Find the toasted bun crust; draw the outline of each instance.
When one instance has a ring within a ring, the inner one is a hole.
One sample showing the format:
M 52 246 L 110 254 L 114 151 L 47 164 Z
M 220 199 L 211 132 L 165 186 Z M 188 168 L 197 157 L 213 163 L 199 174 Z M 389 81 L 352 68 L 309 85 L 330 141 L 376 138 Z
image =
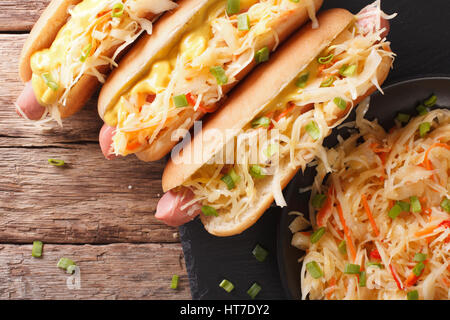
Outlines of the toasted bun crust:
M 81 2 L 83 0 L 52 0 L 32 29 L 22 49 L 19 61 L 19 71 L 21 79 L 24 83 L 30 81 L 32 74 L 30 63 L 30 57 L 36 52 L 51 46 L 59 31 L 66 23 L 69 17 L 68 8 Z
M 205 163 L 214 155 L 221 150 L 227 141 L 223 141 L 222 137 L 226 136 L 225 129 L 232 136 L 236 134 L 259 113 L 262 108 L 274 98 L 353 21 L 355 17 L 345 9 L 333 9 L 322 13 L 318 17 L 320 28 L 312 29 L 310 23 L 297 33 L 272 57 L 270 62 L 260 66 L 234 91 L 224 107 L 209 118 L 200 135 L 202 135 L 201 139 L 193 139 L 178 155 L 174 155 L 167 165 L 163 173 L 162 184 L 165 192 L 181 185 Z M 191 160 L 194 150 L 202 150 L 202 161 L 195 163 Z M 223 134 L 211 134 L 218 131 Z M 202 143 L 201 147 L 195 145 Z
M 222 215 L 217 217 L 200 215 L 200 219 L 204 225 L 206 230 L 210 233 L 217 236 L 231 236 L 241 233 L 253 225 L 264 213 L 270 206 L 274 199 L 271 189 L 271 181 L 269 180 L 264 184 L 258 185 L 256 193 L 261 195 L 257 206 L 252 210 L 240 213 L 238 220 L 226 221 Z M 300 167 L 292 168 L 289 165 L 289 157 L 280 161 L 281 169 L 283 176 L 280 182 L 282 188 L 284 189 L 300 169 Z M 392 59 L 386 56 L 383 59 L 377 73 L 377 78 L 380 85 L 384 82 L 388 75 L 392 64 Z M 365 94 L 357 98 L 353 103 L 357 104 L 376 91 L 376 87 L 372 86 Z M 347 112 L 343 111 L 339 115 L 342 116 Z
M 211 0 L 185 0 L 179 2 L 179 7 L 170 14 L 163 17 L 155 28 L 152 37 L 144 37 L 121 63 L 118 69 L 113 72 L 100 93 L 98 107 L 99 113 L 102 118 L 109 107 L 117 102 L 120 96 L 134 84 L 138 78 L 147 72 L 152 62 L 153 57 L 162 49 L 179 37 L 188 23 L 199 9 L 207 5 Z M 144 161 L 157 161 L 166 155 L 178 141 L 171 141 L 172 134 L 183 124 L 182 129 L 190 129 L 195 121 L 201 118 L 205 114 L 198 112 L 187 112 L 175 123 L 159 134 L 155 141 L 145 150 L 137 154 L 138 158 Z M 284 40 L 296 29 L 305 23 L 308 19 L 308 11 L 300 6 L 298 10 L 290 12 L 274 22 L 273 29 L 277 32 L 280 43 Z M 231 89 L 255 67 L 254 62 L 249 65 L 236 76 L 237 81 L 223 88 L 225 94 Z M 274 38 L 271 34 L 262 40 L 263 45 L 273 49 L 276 43 Z M 320 8 L 324 0 L 313 0 L 316 11 Z

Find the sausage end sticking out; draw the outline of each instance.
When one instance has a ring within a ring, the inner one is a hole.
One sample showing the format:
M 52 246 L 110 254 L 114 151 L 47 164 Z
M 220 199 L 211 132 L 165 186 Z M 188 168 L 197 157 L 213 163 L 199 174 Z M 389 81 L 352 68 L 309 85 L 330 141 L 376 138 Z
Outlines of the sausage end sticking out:
M 105 124 L 101 129 L 99 136 L 99 142 L 102 152 L 106 159 L 111 160 L 115 158 L 116 157 L 113 152 L 112 144 L 113 140 L 112 139 L 114 135 L 115 128 L 109 126 Z
M 189 202 L 194 198 L 194 194 L 189 188 L 184 188 L 177 192 L 172 191 L 172 190 L 165 193 L 158 203 L 157 207 L 157 211 L 155 215 L 156 219 L 162 221 L 168 225 L 175 227 L 180 226 L 194 219 L 201 211 L 201 207 L 197 202 L 185 208 L 182 207 Z
M 21 116 L 25 115 L 28 119 L 33 120 L 40 120 L 45 112 L 45 107 L 41 106 L 37 100 L 34 93 L 32 86 L 31 81 L 26 83 L 25 87 L 21 93 L 16 101 L 16 112 Z
M 381 16 L 378 8 L 372 5 L 368 5 L 357 14 L 362 17 L 358 19 L 357 23 L 361 27 L 368 32 L 371 30 L 375 31 L 377 27 L 377 23 L 376 19 L 380 19 L 380 30 L 384 29 L 380 36 L 382 38 L 386 37 L 389 33 L 390 29 L 390 25 L 389 21 Z

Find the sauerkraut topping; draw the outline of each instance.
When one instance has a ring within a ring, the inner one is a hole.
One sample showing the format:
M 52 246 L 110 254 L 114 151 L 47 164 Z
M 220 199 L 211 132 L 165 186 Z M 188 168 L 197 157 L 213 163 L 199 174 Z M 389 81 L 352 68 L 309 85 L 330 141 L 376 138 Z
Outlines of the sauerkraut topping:
M 107 110 L 104 119 L 107 124 L 118 127 L 113 138 L 113 148 L 117 155 L 126 155 L 142 151 L 150 145 L 164 129 L 180 121 L 186 112 L 197 112 L 206 113 L 215 111 L 217 102 L 224 97 L 224 87 L 237 81 L 237 76 L 258 56 L 263 57 L 278 46 L 278 36 L 272 26 L 279 19 L 300 7 L 307 7 L 309 14 L 315 18 L 314 2 L 310 0 L 296 3 L 289 0 L 252 0 L 240 1 L 240 12 L 227 12 L 227 0 L 216 0 L 196 14 L 179 41 L 153 61 L 146 76 L 138 82 L 125 94 L 119 100 L 116 105 Z M 275 40 L 275 47 L 267 48 L 265 44 L 272 36 Z
M 182 185 L 190 188 L 195 194 L 194 202 L 213 207 L 224 220 L 232 221 L 256 205 L 261 196 L 257 191 L 263 185 L 273 193 L 277 206 L 286 206 L 282 192 L 281 179 L 290 168 L 304 168 L 317 157 L 323 161 L 330 173 L 331 167 L 328 163 L 327 154 L 322 146 L 324 140 L 331 132 L 332 128 L 344 121 L 353 106 L 352 101 L 363 94 L 372 86 L 377 83 L 377 71 L 383 58 L 387 56 L 393 58 L 394 54 L 389 50 L 389 43 L 379 37 L 380 31 L 361 34 L 356 25 L 352 24 L 304 70 L 272 101 L 262 108 L 261 112 L 229 143 L 225 145 L 222 154 L 227 154 L 227 150 L 234 150 L 232 161 L 222 165 L 214 164 L 206 164 Z M 231 167 L 239 178 L 234 180 L 233 187 L 224 182 L 229 174 Z M 257 160 L 253 156 L 255 147 L 259 147 Z
M 410 122 L 402 128 L 400 122 L 388 133 L 376 122 L 363 119 L 369 105 L 367 100 L 358 107 L 356 125 L 359 131 L 326 152 L 329 163 L 320 162 L 313 185 L 310 204 L 310 219 L 315 233 L 319 230 L 325 230 L 319 241 L 312 243 L 310 235 L 304 232 L 309 226 L 303 223 L 298 229 L 298 222 L 293 223 L 294 236 L 292 242 L 294 246 L 306 251 L 301 272 L 301 287 L 303 299 L 412 299 L 450 299 L 450 293 L 450 193 L 450 111 L 441 108 L 410 120 L 400 116 L 401 122 Z M 322 275 L 310 271 L 314 262 Z M 428 128 L 424 132 L 423 123 Z M 331 166 L 332 173 L 328 175 Z
M 37 99 L 47 110 L 43 117 L 49 115 L 61 124 L 59 107 L 64 107 L 71 89 L 75 86 L 83 75 L 90 75 L 96 77 L 102 84 L 109 69 L 116 66 L 116 58 L 128 45 L 132 43 L 144 32 L 152 33 L 152 25 L 150 17 L 176 7 L 174 3 L 168 0 L 159 1 L 113 0 L 85 0 L 69 9 L 70 17 L 67 23 L 62 27 L 50 48 L 34 53 L 31 58 L 32 78 L 32 84 Z

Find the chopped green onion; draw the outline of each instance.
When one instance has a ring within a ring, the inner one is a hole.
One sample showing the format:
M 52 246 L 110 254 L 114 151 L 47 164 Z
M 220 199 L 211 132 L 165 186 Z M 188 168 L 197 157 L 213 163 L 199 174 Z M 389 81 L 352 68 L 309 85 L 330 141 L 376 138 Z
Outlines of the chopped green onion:
M 427 255 L 422 253 L 416 253 L 414 257 L 414 261 L 418 262 L 422 262 L 426 260 L 427 259 Z
M 66 273 L 71 274 L 73 274 L 75 271 L 77 266 L 75 265 L 69 265 L 66 270 Z
M 178 288 L 179 276 L 177 275 L 173 275 L 171 282 L 171 289 L 175 289 L 174 290 Z
M 319 57 L 318 59 L 318 63 L 324 65 L 330 63 L 334 57 L 334 55 L 332 54 L 327 55 L 329 56 Z
M 309 72 L 307 72 L 298 77 L 295 83 L 296 86 L 300 88 L 305 88 L 306 85 L 309 78 Z
M 431 127 L 431 123 L 427 122 L 426 122 L 419 124 L 419 129 L 420 137 L 423 138 L 424 138 L 426 134 L 430 131 Z
M 317 209 L 320 209 L 323 205 L 323 204 L 327 197 L 325 194 L 316 194 L 312 200 L 312 206 Z
M 76 265 L 74 261 L 70 259 L 63 257 L 64 258 L 60 258 L 59 262 L 57 263 L 57 267 L 62 269 L 67 270 L 67 268 L 71 265 Z
M 42 256 L 43 242 L 39 241 L 34 241 L 33 243 L 32 252 L 32 256 L 38 258 Z
M 330 76 L 330 77 L 324 80 L 320 85 L 320 87 L 329 87 L 334 83 L 335 79 L 335 77 L 334 76 Z
M 257 244 L 253 250 L 252 252 L 256 259 L 260 262 L 264 262 L 268 255 L 268 251 L 263 248 L 258 244 Z
M 347 77 L 353 76 L 355 74 L 357 67 L 358 66 L 354 64 L 352 65 L 345 65 L 340 68 L 339 73 L 341 75 Z
M 448 213 L 450 213 L 450 200 L 448 198 L 444 198 L 440 204 L 441 208 L 443 209 Z
M 231 190 L 236 187 L 235 186 L 240 180 L 241 179 L 239 175 L 237 175 L 233 168 L 227 173 L 229 174 L 224 175 L 221 179 L 227 186 L 228 190 Z
M 307 132 L 311 137 L 312 139 L 316 141 L 317 140 L 321 137 L 321 133 L 319 128 L 316 122 L 314 121 L 312 121 L 308 123 L 305 128 Z
M 428 113 L 429 112 L 428 107 L 427 109 L 424 105 L 420 104 L 420 105 L 416 107 L 416 109 L 419 114 L 420 115 L 422 116 Z
M 241 14 L 240 16 L 239 14 L 237 18 L 238 22 L 238 30 L 243 31 L 249 30 L 250 28 L 250 20 L 248 14 Z
M 342 110 L 345 110 L 347 107 L 347 102 L 343 99 L 339 97 L 335 97 L 333 101 L 336 105 L 338 107 Z
M 359 274 L 361 269 L 360 265 L 355 264 L 351 264 L 349 263 L 345 265 L 344 273 L 347 274 Z
M 381 263 L 375 262 L 368 262 L 367 265 L 367 267 L 373 266 L 374 267 L 378 267 L 379 269 L 383 269 L 384 267 Z
M 255 57 L 255 59 L 256 63 L 260 63 L 265 62 L 269 60 L 269 50 L 267 46 L 266 46 L 256 52 Z
M 366 273 L 365 271 L 361 271 L 359 275 L 359 286 L 361 287 L 365 287 L 366 285 Z
M 401 123 L 408 123 L 410 119 L 410 115 L 408 114 L 402 113 L 398 113 L 398 114 L 396 118 L 397 121 Z
M 263 172 L 263 168 L 261 166 L 257 165 L 251 165 L 249 171 L 250 175 L 255 178 L 264 178 L 265 176 L 265 174 Z
M 399 204 L 395 204 L 390 210 L 388 214 L 388 216 L 392 219 L 394 219 L 403 211 L 400 205 Z
M 299 3 L 300 0 L 289 0 L 294 3 Z
M 436 104 L 437 100 L 437 96 L 433 94 L 434 95 L 432 95 L 427 99 L 422 103 L 427 107 L 432 107 Z
M 421 204 L 417 196 L 411 196 L 410 199 L 411 208 L 411 212 L 416 213 L 420 213 L 422 210 Z
M 258 295 L 262 288 L 256 283 L 254 283 L 249 289 L 247 292 L 248 295 L 253 299 Z
M 422 272 L 425 267 L 425 264 L 422 262 L 420 262 L 415 265 L 415 266 L 412 270 L 412 271 L 417 277 L 421 275 Z
M 270 118 L 266 117 L 262 117 L 255 119 L 251 124 L 253 128 L 261 127 L 268 128 L 271 123 L 271 122 Z
M 276 144 L 270 144 L 265 151 L 265 154 L 267 158 L 272 158 L 272 156 L 276 154 L 279 150 L 279 146 Z
M 344 240 L 340 242 L 338 246 L 339 252 L 344 255 L 347 254 L 346 244 L 345 240 Z
M 216 209 L 210 206 L 204 205 L 201 209 L 202 213 L 206 216 L 218 216 Z
M 123 15 L 124 11 L 124 7 L 123 3 L 116 3 L 113 7 L 111 15 L 115 18 L 119 18 Z
M 45 73 L 41 75 L 45 83 L 51 90 L 56 91 L 59 89 L 59 85 L 53 79 L 50 73 Z
M 323 276 L 323 273 L 320 267 L 317 263 L 316 261 L 312 261 L 306 264 L 306 268 L 310 275 L 315 279 L 317 279 Z
M 222 289 L 223 288 L 226 292 L 230 293 L 234 288 L 234 285 L 229 281 L 225 279 L 224 280 L 223 279 L 219 285 Z
M 173 101 L 175 105 L 177 108 L 184 107 L 188 106 L 188 103 L 187 98 L 185 94 L 180 94 L 182 95 L 175 96 L 173 97 Z
M 226 11 L 228 15 L 233 15 L 239 12 L 240 10 L 240 0 L 227 0 L 227 6 Z
M 65 161 L 64 160 L 54 159 L 48 159 L 48 163 L 54 166 L 63 166 L 65 165 Z
M 409 212 L 410 210 L 410 204 L 408 202 L 402 201 L 398 201 L 396 202 L 401 208 L 403 213 L 404 212 Z
M 310 240 L 311 243 L 317 243 L 322 237 L 325 233 L 326 230 L 325 227 L 322 227 L 318 229 L 311 235 Z
M 419 295 L 417 290 L 414 290 L 407 293 L 407 300 L 417 300 L 419 299 Z
M 90 43 L 83 48 L 80 58 L 81 63 L 82 62 L 85 62 L 87 58 L 88 58 L 91 52 L 92 48 L 92 44 Z
M 218 85 L 223 85 L 227 83 L 228 81 L 228 79 L 225 73 L 225 70 L 220 66 L 214 66 L 210 68 L 210 70 L 211 74 L 215 77 Z

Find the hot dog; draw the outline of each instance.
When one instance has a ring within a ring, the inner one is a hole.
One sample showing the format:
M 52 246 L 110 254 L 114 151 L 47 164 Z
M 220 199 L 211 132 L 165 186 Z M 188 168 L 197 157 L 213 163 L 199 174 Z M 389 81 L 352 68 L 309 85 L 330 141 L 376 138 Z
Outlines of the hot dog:
M 177 9 L 162 18 L 155 27 L 153 37 L 144 37 L 121 62 L 119 68 L 114 71 L 100 93 L 98 108 L 100 116 L 105 122 L 105 127 L 112 127 L 115 133 L 111 139 L 99 140 L 103 150 L 110 150 L 111 144 L 116 156 L 135 154 L 143 161 L 152 161 L 159 160 L 168 153 L 178 141 L 172 139 L 172 133 L 179 129 L 189 129 L 195 121 L 219 108 L 227 92 L 239 82 L 257 63 L 266 61 L 271 53 L 291 33 L 307 21 L 309 17 L 315 21 L 315 13 L 322 4 L 322 0 L 305 0 L 299 1 L 279 0 L 181 0 Z
M 30 120 L 40 120 L 49 115 L 58 122 L 72 115 L 82 107 L 94 92 L 100 83 L 104 83 L 110 69 L 116 66 L 118 58 L 142 33 L 152 33 L 152 21 L 160 14 L 177 6 L 168 0 L 53 0 L 49 5 L 33 28 L 22 50 L 20 61 L 20 75 L 25 87 L 15 103 L 18 114 Z
M 177 192 L 186 193 L 190 191 L 195 195 L 189 202 L 177 207 L 166 204 L 157 207 L 156 217 L 164 222 L 185 222 L 180 216 L 193 205 L 188 221 L 192 219 L 192 212 L 200 217 L 207 231 L 218 236 L 228 236 L 238 234 L 254 224 L 274 200 L 278 206 L 285 206 L 282 190 L 296 173 L 316 157 L 323 157 L 322 140 L 330 134 L 332 129 L 343 121 L 353 107 L 376 90 L 385 80 L 392 65 L 394 56 L 385 38 L 389 23 L 386 18 L 392 18 L 381 13 L 378 0 L 355 16 L 343 9 L 332 9 L 318 15 L 319 29 L 311 29 L 308 25 L 290 39 L 267 64 L 248 77 L 244 83 L 231 95 L 220 111 L 211 117 L 201 131 L 178 153 L 172 154 L 163 174 L 163 190 L 171 195 L 164 195 L 161 201 L 167 202 L 176 197 Z M 216 162 L 229 150 L 238 150 L 241 146 L 248 151 L 252 143 L 247 146 L 241 142 L 253 134 L 263 134 L 269 135 L 268 144 L 261 144 L 261 139 L 254 143 L 265 156 L 253 160 L 245 153 L 233 152 L 232 162 Z M 192 160 L 194 152 L 200 150 L 203 159 L 200 163 Z M 231 131 L 232 139 L 222 139 Z

